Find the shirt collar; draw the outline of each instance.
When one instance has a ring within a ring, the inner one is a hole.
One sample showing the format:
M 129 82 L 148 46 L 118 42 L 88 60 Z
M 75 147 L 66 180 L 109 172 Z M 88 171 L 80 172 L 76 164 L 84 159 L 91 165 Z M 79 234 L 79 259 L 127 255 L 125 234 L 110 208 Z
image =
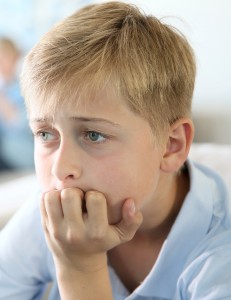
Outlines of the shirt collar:
M 212 190 L 207 186 L 211 184 L 209 178 L 204 175 L 200 170 L 196 168 L 192 162 L 188 159 L 187 166 L 189 171 L 190 181 L 190 189 L 174 224 L 167 238 L 164 243 L 157 260 L 153 268 L 142 284 L 134 292 L 144 297 L 153 297 L 155 293 L 156 298 L 172 299 L 174 295 L 178 279 L 183 269 L 189 255 L 192 250 L 200 241 L 204 237 L 208 231 L 212 216 L 212 210 L 213 204 L 211 200 L 212 198 Z

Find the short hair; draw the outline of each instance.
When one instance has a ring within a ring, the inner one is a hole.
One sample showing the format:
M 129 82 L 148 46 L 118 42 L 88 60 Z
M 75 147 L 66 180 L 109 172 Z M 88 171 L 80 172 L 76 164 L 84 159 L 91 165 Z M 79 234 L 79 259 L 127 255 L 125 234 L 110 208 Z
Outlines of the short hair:
M 144 13 L 135 6 L 121 2 L 113 1 L 100 4 L 93 4 L 81 9 L 54 26 L 38 43 L 28 54 L 24 63 L 21 79 L 23 93 L 28 109 L 33 101 L 43 101 L 41 106 L 53 109 L 63 103 L 73 102 L 81 91 L 85 91 L 101 89 L 108 84 L 120 95 L 122 95 L 129 106 L 133 111 L 147 120 L 156 133 L 179 118 L 190 116 L 196 69 L 193 50 L 184 36 L 174 28 L 163 23 L 155 17 Z

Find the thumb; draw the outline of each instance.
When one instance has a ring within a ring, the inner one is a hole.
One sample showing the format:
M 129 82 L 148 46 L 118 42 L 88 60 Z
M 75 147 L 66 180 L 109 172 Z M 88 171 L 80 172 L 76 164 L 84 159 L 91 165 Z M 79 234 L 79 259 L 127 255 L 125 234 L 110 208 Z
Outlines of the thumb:
M 129 241 L 133 238 L 136 232 L 140 226 L 143 220 L 143 216 L 142 216 L 141 212 L 137 211 L 135 205 L 134 201 L 131 199 L 127 199 L 124 203 L 122 209 L 122 218 L 120 222 L 115 225 L 115 228 L 118 234 L 121 243 Z

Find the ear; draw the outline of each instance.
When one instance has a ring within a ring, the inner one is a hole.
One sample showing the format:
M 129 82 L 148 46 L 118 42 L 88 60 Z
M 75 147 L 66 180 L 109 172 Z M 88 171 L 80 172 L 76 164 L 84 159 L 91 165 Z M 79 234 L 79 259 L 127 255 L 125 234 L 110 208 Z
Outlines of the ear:
M 184 163 L 187 158 L 190 148 L 194 135 L 194 127 L 191 119 L 187 118 L 182 118 L 173 123 L 170 128 L 167 141 L 166 148 L 163 158 L 161 162 L 161 170 L 165 172 L 174 172 L 179 170 Z

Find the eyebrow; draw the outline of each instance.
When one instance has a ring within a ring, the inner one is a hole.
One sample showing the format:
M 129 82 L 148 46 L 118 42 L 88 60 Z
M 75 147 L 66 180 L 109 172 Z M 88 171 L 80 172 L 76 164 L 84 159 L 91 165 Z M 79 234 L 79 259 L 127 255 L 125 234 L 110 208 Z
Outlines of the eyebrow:
M 81 117 L 73 116 L 68 118 L 71 120 L 76 121 L 89 123 L 92 122 L 103 123 L 107 124 L 117 127 L 121 126 L 119 124 L 111 121 L 107 119 L 102 118 L 86 117 Z M 53 119 L 48 117 L 43 117 L 45 118 L 34 118 L 30 120 L 30 123 L 53 123 Z
M 109 124 L 115 126 L 119 126 L 119 124 L 111 121 L 111 120 L 106 119 L 102 118 L 97 118 L 91 117 L 93 118 L 83 117 L 77 117 L 73 116 L 75 117 L 70 117 L 71 120 L 85 122 L 93 122 L 102 123 Z
M 29 122 L 30 124 L 35 123 L 52 123 L 52 118 L 32 118 L 34 119 L 29 119 Z

